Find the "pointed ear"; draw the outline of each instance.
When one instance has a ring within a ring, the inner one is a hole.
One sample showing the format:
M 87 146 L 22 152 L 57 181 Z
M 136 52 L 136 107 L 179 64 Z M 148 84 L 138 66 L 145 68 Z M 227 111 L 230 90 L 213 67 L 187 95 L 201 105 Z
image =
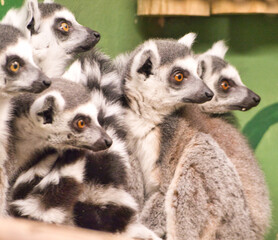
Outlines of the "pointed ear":
M 36 0 L 27 0 L 26 3 L 27 15 L 26 22 L 26 26 L 29 31 L 30 31 L 31 35 L 35 33 L 39 28 L 41 19 L 40 11 L 38 5 L 38 1 Z
M 197 34 L 192 32 L 190 33 L 189 33 L 185 35 L 177 41 L 180 43 L 188 47 L 189 48 L 191 48 L 197 36 Z
M 57 107 L 56 109 L 55 98 L 53 96 L 49 96 L 45 98 L 43 104 L 39 110 L 36 114 L 37 114 L 38 118 L 41 118 L 43 120 L 43 124 L 52 124 L 54 118 L 54 114 L 55 114 Z
M 145 75 L 146 78 L 153 74 L 153 69 L 156 64 L 157 64 L 157 60 L 153 51 L 151 50 L 145 50 L 141 55 L 137 69 L 137 73 Z
M 52 124 L 56 115 L 63 109 L 64 105 L 64 100 L 60 94 L 52 94 L 50 95 L 42 96 L 34 101 L 34 102 L 31 107 L 30 111 L 30 115 L 37 121 L 43 124 Z
M 222 58 L 223 60 L 225 55 L 228 50 L 228 48 L 223 40 L 221 40 L 213 44 L 212 48 L 205 52 L 205 54 L 213 55 L 221 58 Z

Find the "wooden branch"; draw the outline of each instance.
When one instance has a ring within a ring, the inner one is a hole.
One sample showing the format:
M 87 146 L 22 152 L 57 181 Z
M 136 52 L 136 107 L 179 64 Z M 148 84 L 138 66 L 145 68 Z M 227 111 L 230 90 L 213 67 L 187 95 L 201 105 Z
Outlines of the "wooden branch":
M 278 13 L 278 3 L 277 1 L 255 0 L 241 0 L 243 1 L 235 0 L 212 0 L 212 6 L 211 10 L 212 14 L 238 14 L 257 13 L 274 14 Z
M 128 240 L 122 236 L 96 231 L 92 231 L 84 229 L 65 226 L 60 226 L 54 225 L 38 222 L 20 219 L 14 219 L 11 218 L 7 219 L 0 219 L 0 240 L 105 240 Z
M 164 15 L 162 16 L 173 15 L 182 15 L 209 16 L 210 14 L 210 5 L 208 0 L 138 0 L 138 4 L 137 13 L 139 15 L 148 15 L 159 16 Z

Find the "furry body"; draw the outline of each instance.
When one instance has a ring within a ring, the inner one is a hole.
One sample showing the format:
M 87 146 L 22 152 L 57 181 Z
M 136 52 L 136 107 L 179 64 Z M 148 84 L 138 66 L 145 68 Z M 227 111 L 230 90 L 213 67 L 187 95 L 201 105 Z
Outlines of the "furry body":
M 48 87 L 51 83 L 40 71 L 34 63 L 32 56 L 32 48 L 19 30 L 9 25 L 0 24 L 0 30 L 1 34 L 0 39 L 0 60 L 1 64 L 0 77 L 0 131 L 0 215 L 5 214 L 7 181 L 4 166 L 5 162 L 7 159 L 7 151 L 9 130 L 7 124 L 10 117 L 10 100 L 13 96 L 27 91 L 32 92 L 39 92 Z
M 126 123 L 129 127 L 128 138 L 130 144 L 134 149 L 137 156 L 140 161 L 146 186 L 147 200 L 141 218 L 148 226 L 161 236 L 167 234 L 167 238 L 172 239 L 206 239 L 262 239 L 269 223 L 270 213 L 268 194 L 263 175 L 246 141 L 238 131 L 223 120 L 210 118 L 201 113 L 198 107 L 182 104 L 170 94 L 173 90 L 171 85 L 172 77 L 170 69 L 185 68 L 192 76 L 197 69 L 197 64 L 189 64 L 190 54 L 181 55 L 181 46 L 172 42 L 148 41 L 140 46 L 133 52 L 122 59 L 119 65 L 125 62 L 126 67 L 123 73 L 123 88 L 129 108 L 126 118 Z M 195 99 L 203 95 L 198 90 L 192 97 L 185 91 L 182 95 L 192 102 L 199 102 Z M 189 84 L 187 76 L 182 86 L 187 86 L 192 92 L 196 91 L 196 83 L 195 88 Z M 184 45 L 191 46 L 193 41 L 187 38 Z M 200 195 L 198 188 L 194 188 L 196 183 L 200 188 Z M 170 84 L 162 84 L 166 81 L 170 81 Z M 184 57 L 188 61 L 181 61 Z M 188 205 L 194 207 L 188 209 Z M 218 171 L 219 167 L 223 174 Z M 194 223 L 193 226 L 187 223 Z M 163 51 L 164 46 L 167 51 Z
M 54 147 L 50 146 L 50 152 L 37 155 L 35 149 L 29 152 L 36 153 L 29 158 L 27 168 L 23 167 L 21 171 L 14 178 L 11 190 L 11 213 L 16 216 L 23 216 L 48 222 L 69 224 L 92 229 L 113 232 L 121 232 L 133 237 L 158 239 L 153 232 L 137 222 L 137 204 L 133 197 L 127 192 L 132 174 L 124 139 L 126 133 L 122 125 L 122 109 L 118 103 L 120 95 L 104 80 L 100 82 L 100 78 L 113 80 L 112 70 L 108 58 L 92 51 L 82 62 L 90 61 L 90 68 L 96 76 L 89 79 L 84 85 L 90 90 L 91 102 L 96 106 L 95 119 L 113 140 L 112 146 L 107 150 L 96 153 L 80 150 L 71 150 L 64 147 L 61 149 Z M 28 111 L 14 120 L 19 123 L 23 121 L 24 115 L 28 115 Z M 74 95 L 84 98 L 84 94 L 78 92 Z M 44 140 L 44 149 L 47 149 L 48 140 Z M 70 82 L 64 82 L 63 86 L 69 88 Z M 71 83 L 75 86 L 83 87 L 81 84 Z M 74 104 L 82 104 L 77 99 Z M 14 133 L 20 133 L 17 127 Z M 87 111 L 92 111 L 90 108 L 86 107 Z M 27 138 L 25 142 L 31 142 Z

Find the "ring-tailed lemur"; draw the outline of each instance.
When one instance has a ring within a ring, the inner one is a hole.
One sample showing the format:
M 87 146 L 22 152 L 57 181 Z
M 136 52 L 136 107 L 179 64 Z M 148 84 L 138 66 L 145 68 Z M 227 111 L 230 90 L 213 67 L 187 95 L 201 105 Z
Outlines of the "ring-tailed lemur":
M 268 193 L 262 173 L 246 141 L 235 128 L 223 120 L 209 117 L 201 113 L 197 105 L 184 104 L 190 102 L 194 103 L 209 100 L 213 95 L 205 99 L 207 89 L 199 81 L 197 77 L 197 62 L 190 53 L 189 50 L 196 35 L 188 34 L 178 42 L 173 41 L 151 40 L 141 45 L 129 55 L 125 56 L 118 65 L 123 76 L 123 90 L 126 97 L 128 106 L 126 118 L 126 123 L 129 127 L 128 136 L 129 143 L 139 158 L 144 176 L 148 197 L 141 218 L 149 227 L 161 235 L 166 234 L 168 239 L 262 239 L 269 223 L 270 213 Z
M 33 48 L 33 52 L 35 61 L 41 68 L 46 75 L 50 77 L 60 77 L 64 72 L 66 68 L 78 54 L 89 50 L 97 44 L 100 39 L 100 35 L 99 33 L 81 25 L 77 22 L 73 14 L 66 8 L 52 1 L 46 1 L 38 4 L 37 0 L 27 0 L 23 7 L 19 9 L 10 9 L 2 21 L 2 22 L 11 24 L 21 29 L 30 39 L 31 44 Z
M 196 56 L 198 60 L 199 64 L 198 73 L 199 75 L 214 93 L 214 98 L 209 102 L 200 105 L 201 110 L 209 114 L 213 117 L 221 117 L 228 120 L 232 123 L 236 123 L 236 119 L 231 112 L 233 110 L 237 110 L 246 111 L 258 105 L 260 101 L 260 97 L 255 93 L 246 87 L 242 82 L 239 74 L 235 67 L 234 68 L 231 64 L 224 60 L 224 57 L 228 49 L 228 48 L 223 41 L 219 41 L 213 44 L 212 48 L 203 53 Z
M 0 112 L 1 110 L 0 137 L 0 215 L 4 214 L 5 210 L 5 190 L 7 187 L 5 172 L 3 168 L 3 165 L 7 158 L 6 148 L 7 146 L 7 138 L 9 134 L 9 130 L 7 124 L 7 122 L 10 117 L 10 99 L 17 94 L 24 92 L 40 92 L 47 88 L 52 83 L 38 68 L 34 63 L 32 55 L 32 48 L 21 32 L 17 29 L 8 25 L 0 24 L 0 62 L 1 66 L 0 73 Z
M 15 116 L 13 120 L 13 147 L 11 157 L 16 162 L 17 170 L 15 175 L 11 176 L 10 203 L 10 211 L 12 215 L 24 217 L 53 223 L 68 224 L 91 229 L 113 232 L 122 232 L 132 237 L 158 239 L 153 232 L 137 222 L 137 204 L 133 197 L 127 192 L 127 177 L 130 173 L 130 166 L 123 138 L 125 134 L 120 122 L 121 110 L 115 102 L 105 99 L 101 90 L 94 88 L 91 93 L 82 85 L 63 80 L 55 79 L 51 87 L 44 93 L 37 97 L 33 95 L 25 95 L 15 99 Z M 27 154 L 22 154 L 24 150 Z
M 122 115 L 118 114 L 117 116 L 121 121 L 123 123 L 121 127 L 116 127 L 117 130 L 121 129 L 122 131 L 121 135 L 123 140 L 126 142 L 126 127 L 123 119 L 125 110 L 122 105 L 123 100 L 123 96 L 121 86 L 121 80 L 118 69 L 109 57 L 100 52 L 96 50 L 92 50 L 81 57 L 73 63 L 63 76 L 63 77 L 72 81 L 80 83 L 84 85 L 88 88 L 92 90 L 96 90 L 101 91 L 107 101 L 111 102 L 114 104 L 118 104 L 118 107 L 122 109 Z M 140 170 L 140 164 L 138 160 L 132 153 L 132 149 L 128 149 L 131 168 L 131 174 L 128 178 L 128 190 L 131 194 L 137 201 L 139 209 L 141 210 L 143 206 L 144 200 L 144 189 L 142 173 Z

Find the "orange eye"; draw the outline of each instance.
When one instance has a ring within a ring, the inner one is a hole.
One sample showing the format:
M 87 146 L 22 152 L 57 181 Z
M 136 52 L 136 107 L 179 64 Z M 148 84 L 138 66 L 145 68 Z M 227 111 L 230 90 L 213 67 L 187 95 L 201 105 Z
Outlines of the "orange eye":
M 177 73 L 176 75 L 175 73 L 174 79 L 179 82 L 181 82 L 184 78 L 183 74 L 181 73 Z
M 226 91 L 227 90 L 228 90 L 230 86 L 228 81 L 224 80 L 225 81 L 222 81 L 221 85 L 222 89 Z
M 9 68 L 12 72 L 17 73 L 19 71 L 20 67 L 20 65 L 18 61 L 13 61 L 12 63 L 11 61 Z
M 69 30 L 69 25 L 67 23 L 63 22 L 62 24 L 61 22 L 60 29 L 61 29 L 66 32 L 70 31 Z
M 84 120 L 80 119 L 82 120 L 80 120 L 77 122 L 78 128 L 83 129 L 85 126 L 86 125 Z

